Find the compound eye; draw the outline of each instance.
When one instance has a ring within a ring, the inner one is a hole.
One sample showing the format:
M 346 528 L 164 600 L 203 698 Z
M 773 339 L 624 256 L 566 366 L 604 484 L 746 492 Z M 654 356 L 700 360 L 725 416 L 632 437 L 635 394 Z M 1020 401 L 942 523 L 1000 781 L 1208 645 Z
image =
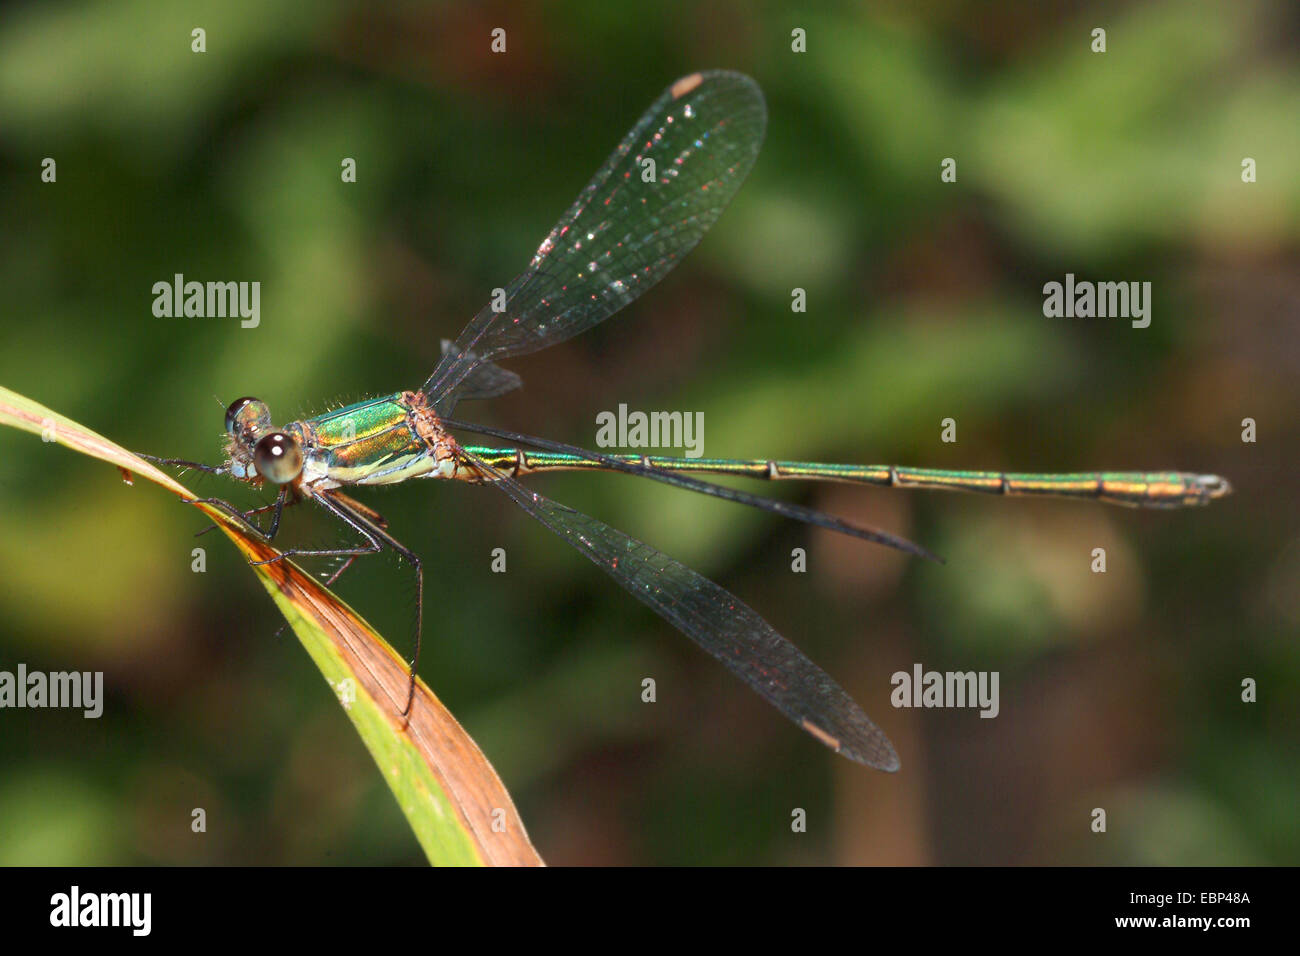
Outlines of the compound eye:
M 262 437 L 255 446 L 253 458 L 257 472 L 271 482 L 280 485 L 293 481 L 301 472 L 303 467 L 303 455 L 298 442 L 292 437 L 281 432 L 273 432 Z
M 254 434 L 270 427 L 270 415 L 268 407 L 258 399 L 250 397 L 243 397 L 232 403 L 226 410 L 225 425 L 227 433 L 234 437 L 237 433 Z

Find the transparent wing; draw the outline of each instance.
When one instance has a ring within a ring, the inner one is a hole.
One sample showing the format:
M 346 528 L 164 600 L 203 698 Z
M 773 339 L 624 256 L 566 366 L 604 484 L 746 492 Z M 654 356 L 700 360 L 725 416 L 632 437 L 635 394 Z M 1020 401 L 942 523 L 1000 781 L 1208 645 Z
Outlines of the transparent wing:
M 469 323 L 423 386 L 439 414 L 450 414 L 458 387 L 480 362 L 545 348 L 585 331 L 626 306 L 667 274 L 701 239 L 737 191 L 756 159 L 766 128 L 766 106 L 756 82 L 740 73 L 716 71 L 693 74 L 674 83 L 641 117 L 538 248 L 528 268 L 505 289 L 504 309 L 485 308 Z
M 459 353 L 472 360 L 471 368 L 459 384 L 456 394 L 460 400 L 485 399 L 497 397 L 522 386 L 522 381 L 516 373 L 503 369 L 491 362 L 483 360 L 471 352 Z M 442 354 L 446 355 L 455 351 L 457 347 L 451 340 L 442 339 Z
M 846 692 L 827 674 L 737 597 L 674 559 L 614 528 L 529 490 L 463 448 L 460 454 L 492 484 L 508 494 L 519 506 L 601 568 L 630 593 L 684 633 L 780 711 L 827 746 L 858 763 L 893 772 L 900 764 L 890 741 Z

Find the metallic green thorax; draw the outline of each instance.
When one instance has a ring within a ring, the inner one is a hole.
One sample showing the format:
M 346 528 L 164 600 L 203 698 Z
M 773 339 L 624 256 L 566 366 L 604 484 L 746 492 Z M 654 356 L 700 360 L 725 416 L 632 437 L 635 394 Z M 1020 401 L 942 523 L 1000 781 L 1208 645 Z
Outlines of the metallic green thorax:
M 310 480 L 324 478 L 340 485 L 362 485 L 394 483 L 429 474 L 437 469 L 437 463 L 428 446 L 417 433 L 412 422 L 411 409 L 404 401 L 403 392 L 359 402 L 289 426 L 285 430 L 294 434 L 303 446 L 306 462 L 303 475 Z

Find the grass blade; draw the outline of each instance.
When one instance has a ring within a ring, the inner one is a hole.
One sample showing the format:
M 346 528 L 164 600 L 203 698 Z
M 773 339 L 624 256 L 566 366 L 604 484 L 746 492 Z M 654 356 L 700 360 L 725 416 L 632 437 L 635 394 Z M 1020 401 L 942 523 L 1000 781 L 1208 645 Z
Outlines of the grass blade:
M 436 865 L 542 865 L 504 786 L 480 750 L 423 681 L 418 681 L 411 722 L 404 728 L 400 710 L 405 704 L 408 678 L 405 662 L 361 617 L 307 573 L 287 560 L 252 568 L 341 702 L 393 793 L 430 862 Z M 164 472 L 107 439 L 29 399 L 0 387 L 0 423 L 27 431 L 117 466 L 128 480 L 131 474 L 146 478 L 185 499 L 196 496 Z M 196 504 L 236 545 L 249 560 L 264 560 L 278 553 L 212 506 Z

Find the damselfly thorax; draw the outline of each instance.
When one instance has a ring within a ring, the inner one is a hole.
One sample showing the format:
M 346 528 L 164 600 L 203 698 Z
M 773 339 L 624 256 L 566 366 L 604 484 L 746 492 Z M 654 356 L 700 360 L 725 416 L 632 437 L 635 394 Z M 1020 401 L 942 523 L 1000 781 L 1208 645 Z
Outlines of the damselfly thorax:
M 308 419 L 274 428 L 267 405 L 254 397 L 240 398 L 227 409 L 227 468 L 232 476 L 258 487 L 265 481 L 288 488 L 299 498 L 346 486 L 394 484 L 418 477 L 482 480 L 478 472 L 465 466 L 457 445 L 422 392 L 404 391 L 351 404 Z

